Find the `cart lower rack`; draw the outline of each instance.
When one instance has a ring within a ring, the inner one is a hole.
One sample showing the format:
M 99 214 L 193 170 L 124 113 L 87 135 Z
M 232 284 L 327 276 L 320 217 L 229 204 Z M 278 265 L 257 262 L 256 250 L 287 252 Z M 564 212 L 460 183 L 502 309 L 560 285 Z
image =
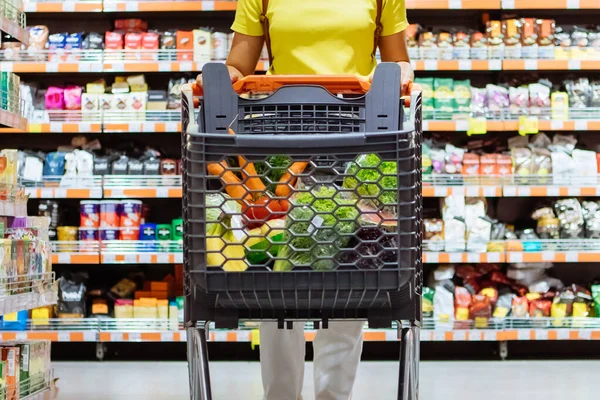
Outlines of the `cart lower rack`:
M 197 120 L 193 85 L 182 88 L 182 151 L 184 235 L 185 304 L 191 396 L 192 400 L 212 400 L 206 339 L 209 320 L 218 327 L 237 328 L 240 320 L 277 321 L 280 329 L 292 328 L 294 321 L 314 321 L 316 328 L 327 329 L 330 320 L 366 320 L 371 328 L 391 327 L 398 320 L 401 357 L 398 400 L 417 399 L 422 276 L 421 121 L 421 94 L 413 94 L 407 119 L 400 94 L 400 66 L 386 62 L 377 67 L 371 84 L 349 76 L 261 76 L 244 78 L 232 85 L 225 65 L 208 63 L 203 70 L 204 87 Z

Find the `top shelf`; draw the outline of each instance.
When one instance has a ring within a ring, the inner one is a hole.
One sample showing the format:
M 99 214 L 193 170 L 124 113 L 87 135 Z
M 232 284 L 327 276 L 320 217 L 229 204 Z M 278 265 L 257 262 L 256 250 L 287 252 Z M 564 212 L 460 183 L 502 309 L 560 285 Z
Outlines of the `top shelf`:
M 139 1 L 135 0 L 93 0 L 75 1 L 71 0 L 57 1 L 25 1 L 25 12 L 51 12 L 55 13 L 70 12 L 188 12 L 215 11 L 235 11 L 238 1 L 232 0 L 219 1 L 197 0 L 178 0 L 174 1 L 156 0 Z M 541 9 L 600 9 L 600 0 L 406 0 L 406 7 L 410 10 L 447 10 L 451 9 L 462 10 Z

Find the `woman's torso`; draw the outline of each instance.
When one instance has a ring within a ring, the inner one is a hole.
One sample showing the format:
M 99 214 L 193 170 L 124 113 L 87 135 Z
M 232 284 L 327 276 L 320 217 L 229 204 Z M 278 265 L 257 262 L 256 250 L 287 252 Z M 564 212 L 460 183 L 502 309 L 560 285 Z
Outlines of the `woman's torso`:
M 374 34 L 376 26 L 377 4 L 376 0 L 269 0 L 267 15 L 270 25 L 271 46 L 274 60 L 270 73 L 285 74 L 356 74 L 366 76 L 372 72 L 377 62 L 372 56 L 374 44 Z M 259 2 L 262 10 L 262 0 L 252 0 Z

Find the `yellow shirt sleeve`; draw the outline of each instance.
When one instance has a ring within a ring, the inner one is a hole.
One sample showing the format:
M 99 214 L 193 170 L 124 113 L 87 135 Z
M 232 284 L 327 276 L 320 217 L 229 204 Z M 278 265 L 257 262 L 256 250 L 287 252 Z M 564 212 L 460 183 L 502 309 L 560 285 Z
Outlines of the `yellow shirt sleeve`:
M 409 24 L 407 20 L 405 2 L 404 0 L 386 0 L 383 5 L 381 20 L 383 27 L 381 36 L 389 36 L 401 32 L 407 28 Z
M 235 32 L 251 36 L 263 36 L 263 31 L 262 25 L 260 22 L 260 16 L 262 12 L 262 0 L 238 0 L 237 5 L 237 10 L 235 16 L 234 22 L 231 29 Z

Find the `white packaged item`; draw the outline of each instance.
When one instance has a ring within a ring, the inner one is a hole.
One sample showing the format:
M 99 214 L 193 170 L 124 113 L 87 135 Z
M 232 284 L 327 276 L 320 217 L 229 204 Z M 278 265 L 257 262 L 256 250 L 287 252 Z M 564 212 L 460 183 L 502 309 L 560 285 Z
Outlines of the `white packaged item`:
M 436 323 L 436 329 L 452 329 L 454 316 L 454 304 L 453 293 L 448 290 L 443 286 L 438 285 L 435 287 L 434 304 L 434 319 Z
M 212 60 L 224 60 L 227 58 L 229 46 L 228 39 L 228 34 L 221 32 L 213 32 L 212 35 L 212 57 L 211 55 Z
M 115 99 L 113 94 L 106 93 L 99 96 L 99 108 L 102 112 L 106 112 L 115 111 L 116 109 L 115 103 Z
M 465 206 L 465 220 L 467 232 L 474 228 L 479 218 L 486 217 L 486 210 L 485 199 L 479 198 L 467 198 Z
M 97 112 L 100 108 L 100 95 L 96 94 L 87 93 L 83 93 L 81 99 L 81 109 L 83 114 L 88 113 Z
M 450 280 L 454 278 L 455 272 L 455 267 L 452 265 L 439 265 L 434 271 L 434 280 L 437 281 Z
M 524 285 L 528 285 L 536 280 L 544 274 L 545 269 L 533 268 L 527 268 L 521 269 L 509 267 L 507 271 L 507 277 L 516 281 Z
M 476 219 L 475 224 L 468 230 L 467 251 L 477 253 L 483 253 L 487 251 L 487 247 L 491 237 L 492 221 L 485 217 L 481 217 Z
M 76 186 L 77 182 L 77 161 L 76 156 L 74 152 L 70 152 L 65 154 L 65 174 L 61 177 L 60 186 L 65 187 Z
M 148 92 L 130 92 L 129 97 L 127 104 L 128 110 L 136 112 L 136 117 L 138 112 L 143 112 L 147 109 L 148 97 Z
M 445 220 L 445 229 L 444 234 L 445 252 L 465 252 L 466 243 L 465 239 L 466 233 L 466 227 L 464 219 L 458 218 L 459 217 L 449 220 Z
M 572 151 L 572 158 L 577 175 L 573 176 L 574 180 L 573 184 L 582 185 L 587 184 L 592 185 L 596 185 L 596 180 L 598 168 L 596 153 L 592 151 L 576 149 Z
M 465 197 L 460 195 L 452 195 L 447 197 L 443 200 L 443 204 L 442 213 L 443 220 L 450 220 L 456 218 L 465 218 Z
M 536 293 L 544 293 L 548 292 L 552 287 L 559 290 L 563 288 L 564 286 L 563 282 L 559 279 L 550 277 L 546 275 L 543 275 L 528 285 L 529 292 Z
M 129 111 L 131 110 L 130 103 L 130 93 L 120 93 L 116 94 L 113 94 L 114 98 L 114 111 Z
M 198 29 L 193 31 L 193 60 L 196 62 L 207 62 L 211 60 L 212 47 L 211 32 L 206 30 Z
M 32 181 L 37 182 L 42 181 L 44 164 L 38 157 L 30 156 L 26 156 L 24 160 L 23 170 L 21 176 L 23 180 L 28 181 Z
M 552 168 L 553 174 L 553 183 L 556 185 L 571 185 L 574 176 L 578 175 L 577 174 L 575 163 L 571 156 L 563 152 L 559 151 L 555 151 L 551 153 Z

